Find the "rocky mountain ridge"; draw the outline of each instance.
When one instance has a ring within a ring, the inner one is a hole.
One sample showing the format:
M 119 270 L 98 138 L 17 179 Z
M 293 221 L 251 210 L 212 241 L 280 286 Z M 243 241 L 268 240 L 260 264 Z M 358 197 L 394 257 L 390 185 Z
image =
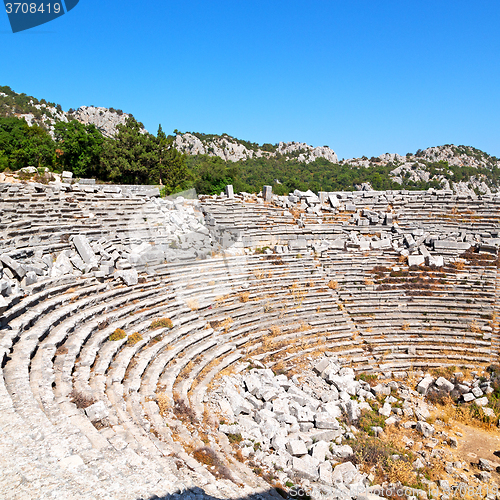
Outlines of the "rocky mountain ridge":
M 337 154 L 328 146 L 314 147 L 305 143 L 295 142 L 286 142 L 258 144 L 238 139 L 227 134 L 218 135 L 190 132 L 182 133 L 175 131 L 174 144 L 177 150 L 189 156 L 206 155 L 220 158 L 226 162 L 236 162 L 260 158 L 272 160 L 278 159 L 309 164 L 320 158 L 332 163 L 332 176 L 336 175 L 334 164 L 356 168 L 367 168 L 386 167 L 382 174 L 398 184 L 403 188 L 415 189 L 415 185 L 425 188 L 450 189 L 459 194 L 468 195 L 488 194 L 498 191 L 499 181 L 497 172 L 500 167 L 500 159 L 469 146 L 456 146 L 450 144 L 432 147 L 404 155 L 386 153 L 376 157 L 369 158 L 365 156 L 339 161 Z M 125 124 L 130 114 L 111 108 L 91 106 L 82 106 L 75 110 L 64 111 L 60 105 L 15 92 L 8 87 L 0 87 L 0 116 L 13 116 L 25 119 L 30 126 L 36 124 L 44 127 L 53 135 L 56 122 L 68 122 L 74 119 L 84 124 L 94 124 L 104 136 L 109 138 L 115 136 L 118 124 Z M 362 182 L 354 186 L 360 190 L 372 190 L 371 182 Z
M 309 145 L 305 143 L 289 142 L 281 142 L 275 145 L 266 144 L 261 147 L 257 144 L 239 140 L 226 134 L 219 136 L 208 136 L 204 137 L 204 134 L 183 133 L 185 134 L 176 134 L 175 141 L 176 148 L 183 153 L 191 155 L 206 154 L 210 156 L 218 156 L 226 161 L 236 161 L 262 157 L 267 158 L 274 157 L 280 155 L 290 158 L 294 158 L 300 162 L 309 163 L 313 161 L 317 158 L 324 158 L 333 163 L 337 162 L 338 158 L 335 152 L 327 146 L 315 147 Z
M 7 87 L 0 87 L 5 91 L 0 91 L 0 115 L 7 116 L 14 116 L 21 119 L 25 119 L 29 126 L 36 124 L 45 128 L 53 135 L 55 124 L 59 122 L 68 122 L 74 119 L 84 124 L 94 124 L 101 132 L 106 137 L 113 137 L 116 133 L 118 124 L 124 124 L 130 115 L 120 110 L 110 108 L 91 106 L 82 106 L 75 110 L 71 109 L 64 111 L 61 105 L 40 100 L 24 94 L 18 94 Z

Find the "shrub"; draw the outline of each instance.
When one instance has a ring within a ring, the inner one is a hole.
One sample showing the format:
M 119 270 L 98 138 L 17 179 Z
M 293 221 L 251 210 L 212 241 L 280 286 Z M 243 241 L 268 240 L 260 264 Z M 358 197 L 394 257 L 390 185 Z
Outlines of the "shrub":
M 208 446 L 204 446 L 194 451 L 193 456 L 198 462 L 204 464 L 208 466 L 211 473 L 216 477 L 220 479 L 227 479 L 231 480 L 232 478 L 230 471 L 224 463 L 218 456 L 214 450 Z
M 135 344 L 143 339 L 142 335 L 137 332 L 134 333 L 128 337 L 127 344 L 130 345 L 135 345 Z
M 162 319 L 153 320 L 149 328 L 152 329 L 165 328 L 169 328 L 170 330 L 173 326 L 172 320 L 168 318 L 160 318 Z
M 381 427 L 383 430 L 385 427 L 385 418 L 374 410 L 370 411 L 368 410 L 364 410 L 358 420 L 358 427 L 366 432 L 371 436 L 374 436 L 374 431 L 370 428 L 375 427 Z
M 75 404 L 78 409 L 84 409 L 90 406 L 95 403 L 95 400 L 91 397 L 85 395 L 81 393 L 74 390 L 70 393 L 70 401 Z
M 183 399 L 176 399 L 174 405 L 173 409 L 174 413 L 178 418 L 182 420 L 190 423 L 194 425 L 198 423 L 194 410 L 189 406 L 186 403 Z
M 117 328 L 110 336 L 109 339 L 111 341 L 118 341 L 124 339 L 126 336 L 125 330 Z
M 228 434 L 228 439 L 231 444 L 237 444 L 241 443 L 243 439 L 241 435 L 242 434 Z
M 334 280 L 330 280 L 328 284 L 328 288 L 334 290 L 338 288 L 338 282 Z
M 358 380 L 361 380 L 366 382 L 370 384 L 371 385 L 376 385 L 378 382 L 378 376 L 375 374 L 360 373 L 357 377 Z

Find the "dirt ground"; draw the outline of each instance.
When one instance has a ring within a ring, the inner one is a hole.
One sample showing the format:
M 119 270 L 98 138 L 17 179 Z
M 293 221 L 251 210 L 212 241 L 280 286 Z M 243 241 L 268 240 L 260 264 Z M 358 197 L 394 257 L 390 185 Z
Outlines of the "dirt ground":
M 479 458 L 487 459 L 495 469 L 500 466 L 500 430 L 484 430 L 479 428 L 458 423 L 454 423 L 455 429 L 460 431 L 464 436 L 458 437 L 459 445 L 456 451 L 457 456 L 461 461 L 465 461 L 469 463 L 477 464 Z M 500 475 L 497 471 L 491 474 L 496 482 L 500 481 Z M 493 454 L 497 451 L 497 455 Z

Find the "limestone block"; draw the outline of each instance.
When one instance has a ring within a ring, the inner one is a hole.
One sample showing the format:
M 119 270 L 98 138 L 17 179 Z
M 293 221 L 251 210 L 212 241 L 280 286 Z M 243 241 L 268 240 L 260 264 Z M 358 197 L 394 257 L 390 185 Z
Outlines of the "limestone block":
M 422 421 L 418 421 L 416 426 L 416 430 L 422 434 L 425 438 L 429 438 L 433 435 L 435 431 L 434 427 L 426 422 Z
M 334 467 L 333 473 L 333 483 L 342 483 L 348 485 L 352 483 L 355 480 L 359 473 L 355 466 L 350 462 L 345 462 Z
M 378 410 L 379 414 L 384 415 L 382 416 L 388 417 L 390 416 L 392 409 L 391 405 L 388 403 L 384 403 L 384 405 Z
M 408 258 L 408 265 L 409 267 L 413 266 L 417 266 L 421 265 L 425 263 L 425 257 L 422 255 L 409 255 Z
M 435 384 L 437 387 L 447 392 L 451 392 L 454 388 L 454 384 L 449 381 L 443 377 L 439 377 L 436 381 Z
M 318 467 L 316 467 L 311 463 L 307 460 L 297 457 L 293 457 L 292 462 L 292 469 L 296 476 L 300 478 L 306 479 L 312 481 L 316 481 L 319 477 Z
M 138 275 L 137 270 L 133 269 L 128 269 L 130 270 L 122 270 L 117 272 L 116 275 L 128 286 L 132 286 L 138 284 Z
M 6 254 L 2 254 L 1 256 L 0 254 L 0 259 L 3 263 L 6 266 L 20 279 L 24 278 L 26 271 L 22 265 L 17 262 L 8 255 Z
M 88 418 L 92 421 L 96 421 L 101 420 L 109 416 L 109 412 L 104 402 L 102 401 L 98 401 L 85 409 L 85 412 Z
M 302 456 L 307 454 L 308 452 L 307 448 L 304 442 L 305 441 L 300 440 L 296 439 L 298 440 L 291 440 L 286 444 L 286 448 L 289 453 L 293 456 Z
M 330 454 L 329 449 L 330 449 L 330 445 L 328 442 L 324 441 L 321 441 L 314 443 L 312 447 L 312 456 L 320 462 L 320 463 L 325 461 L 327 456 Z
M 86 264 L 91 264 L 89 263 L 94 262 L 98 259 L 92 249 L 88 240 L 85 236 L 81 235 L 77 235 L 73 237 L 73 242 L 77 251 L 82 259 Z
M 333 473 L 332 475 L 333 470 L 332 465 L 328 462 L 324 462 L 320 464 L 319 469 L 319 480 L 323 483 L 329 485 L 333 484 Z
M 483 396 L 483 391 L 478 387 L 473 387 L 473 389 L 471 391 L 477 399 L 478 398 L 482 396 Z
M 340 428 L 338 421 L 327 413 L 317 413 L 314 418 L 315 427 L 319 429 L 333 429 L 335 430 Z
M 441 256 L 431 255 L 429 258 L 429 265 L 432 266 L 439 267 L 443 267 L 444 265 L 444 260 L 443 256 Z
M 419 394 L 426 395 L 428 390 L 434 379 L 430 376 L 426 376 L 421 380 L 417 386 L 417 390 Z
M 263 198 L 265 202 L 270 202 L 272 198 L 272 186 L 266 185 L 264 186 L 263 187 Z

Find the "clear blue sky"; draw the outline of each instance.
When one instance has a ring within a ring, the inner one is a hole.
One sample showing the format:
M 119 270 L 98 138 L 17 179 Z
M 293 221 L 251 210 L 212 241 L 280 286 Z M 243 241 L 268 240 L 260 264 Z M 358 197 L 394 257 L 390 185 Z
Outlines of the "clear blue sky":
M 1 44 L 0 85 L 9 85 L 15 90 L 60 103 L 65 109 L 88 105 L 120 108 L 135 115 L 154 134 L 160 122 L 167 133 L 176 130 L 228 134 L 255 142 L 301 141 L 317 146 L 330 145 L 341 158 L 395 152 L 404 154 L 431 146 L 449 143 L 472 145 L 500 158 L 500 1 L 428 0 L 311 0 L 153 1 L 82 0 L 71 12 L 45 25 L 12 35 L 6 13 L 0 13 L 0 40 Z

